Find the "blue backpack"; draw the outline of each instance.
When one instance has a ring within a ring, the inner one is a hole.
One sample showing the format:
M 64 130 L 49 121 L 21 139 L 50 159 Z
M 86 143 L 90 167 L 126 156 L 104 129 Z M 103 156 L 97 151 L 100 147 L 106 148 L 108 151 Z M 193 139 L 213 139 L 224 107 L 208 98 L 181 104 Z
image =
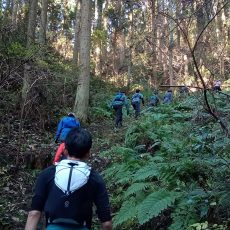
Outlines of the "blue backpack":
M 152 106 L 156 106 L 158 104 L 159 100 L 157 96 L 156 95 L 152 95 L 150 98 L 150 105 Z
M 141 98 L 141 97 L 140 93 L 135 93 L 132 97 L 132 104 L 139 103 Z
M 123 105 L 124 103 L 125 97 L 124 99 L 123 94 L 117 94 L 114 99 L 112 103 L 112 107 L 115 109 L 119 108 L 118 107 Z

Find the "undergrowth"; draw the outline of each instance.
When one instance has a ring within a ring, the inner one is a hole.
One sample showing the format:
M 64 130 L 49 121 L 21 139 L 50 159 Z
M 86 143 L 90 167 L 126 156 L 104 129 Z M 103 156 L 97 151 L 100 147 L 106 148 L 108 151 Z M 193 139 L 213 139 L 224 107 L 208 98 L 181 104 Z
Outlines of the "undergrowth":
M 171 230 L 198 229 L 229 229 L 230 206 L 229 197 L 230 193 L 229 178 L 230 169 L 229 160 L 230 140 L 224 136 L 219 124 L 215 122 L 211 116 L 205 112 L 199 104 L 199 97 L 190 97 L 173 105 L 162 105 L 150 112 L 146 112 L 141 118 L 128 128 L 123 146 L 115 146 L 101 154 L 111 158 L 111 166 L 104 171 L 104 176 L 108 182 L 109 188 L 112 192 L 112 205 L 115 216 L 113 220 L 116 229 L 167 229 Z M 215 103 L 221 104 L 218 112 L 224 120 L 229 116 L 226 112 L 230 108 L 224 96 L 215 95 Z

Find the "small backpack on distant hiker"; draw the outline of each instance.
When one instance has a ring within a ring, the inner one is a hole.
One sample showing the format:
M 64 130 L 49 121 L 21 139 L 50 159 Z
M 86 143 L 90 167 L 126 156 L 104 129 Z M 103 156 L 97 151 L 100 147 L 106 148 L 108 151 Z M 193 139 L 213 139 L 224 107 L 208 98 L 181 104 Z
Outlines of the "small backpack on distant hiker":
M 115 109 L 116 109 L 124 104 L 125 99 L 122 93 L 118 93 L 120 94 L 117 94 L 114 98 L 112 102 L 112 108 Z
M 150 100 L 149 105 L 152 106 L 157 106 L 159 102 L 159 99 L 156 95 L 152 95 L 150 98 Z

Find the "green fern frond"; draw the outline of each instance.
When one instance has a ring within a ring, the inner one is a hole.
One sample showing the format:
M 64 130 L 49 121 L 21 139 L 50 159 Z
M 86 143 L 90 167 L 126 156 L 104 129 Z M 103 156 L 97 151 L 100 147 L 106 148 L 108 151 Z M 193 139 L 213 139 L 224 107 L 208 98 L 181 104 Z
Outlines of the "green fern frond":
M 162 211 L 173 204 L 178 196 L 178 194 L 174 192 L 170 192 L 165 190 L 159 190 L 159 191 L 152 193 L 148 196 L 146 198 L 138 207 L 138 220 L 141 225 L 145 223 L 154 217 L 158 216 Z
M 124 170 L 126 171 L 120 171 L 120 172 L 116 174 L 114 178 L 116 182 L 114 183 L 119 184 L 123 185 L 121 184 L 126 184 L 131 182 L 133 173 L 131 171 L 127 170 L 128 171 Z
M 184 221 L 184 216 L 177 216 L 179 217 L 175 218 L 173 223 L 169 226 L 169 230 L 179 230 L 186 229 L 187 226 L 185 220 Z
M 196 203 L 194 203 L 188 202 L 188 200 L 183 198 L 179 200 L 178 199 L 178 204 L 176 204 L 172 212 L 171 216 L 173 220 L 173 223 L 169 226 L 169 230 L 177 230 L 186 229 L 192 224 L 196 223 L 200 221 L 200 217 L 198 216 Z
M 106 179 L 112 179 L 118 174 L 125 171 L 126 167 L 126 165 L 122 164 L 115 163 L 115 165 L 114 163 L 111 167 L 107 168 L 104 172 L 103 170 L 103 175 L 105 178 Z
M 230 192 L 227 192 L 225 193 L 220 197 L 219 204 L 220 205 L 228 209 L 229 211 L 230 209 L 230 201 L 229 196 L 230 198 Z
M 131 185 L 124 194 L 124 198 L 126 198 L 131 195 L 135 194 L 140 191 L 144 190 L 152 186 L 152 184 L 150 183 L 135 183 Z
M 137 214 L 136 206 L 134 201 L 131 198 L 131 200 L 124 202 L 117 215 L 114 217 L 113 222 L 113 226 L 116 227 L 122 224 L 130 219 L 135 218 Z
M 139 181 L 145 180 L 145 179 L 149 178 L 158 177 L 159 175 L 159 170 L 156 164 L 152 163 L 145 166 L 146 167 L 141 168 L 134 174 L 133 179 L 134 182 Z

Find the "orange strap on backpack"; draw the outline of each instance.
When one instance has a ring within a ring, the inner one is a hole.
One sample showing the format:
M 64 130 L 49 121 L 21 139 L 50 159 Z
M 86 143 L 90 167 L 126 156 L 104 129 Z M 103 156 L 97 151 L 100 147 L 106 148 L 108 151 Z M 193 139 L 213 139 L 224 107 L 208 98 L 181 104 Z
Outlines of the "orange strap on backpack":
M 65 143 L 64 142 L 60 144 L 55 155 L 53 162 L 53 164 L 58 163 L 60 161 L 61 157 L 63 154 L 66 155 L 65 150 L 64 152 L 65 148 Z

